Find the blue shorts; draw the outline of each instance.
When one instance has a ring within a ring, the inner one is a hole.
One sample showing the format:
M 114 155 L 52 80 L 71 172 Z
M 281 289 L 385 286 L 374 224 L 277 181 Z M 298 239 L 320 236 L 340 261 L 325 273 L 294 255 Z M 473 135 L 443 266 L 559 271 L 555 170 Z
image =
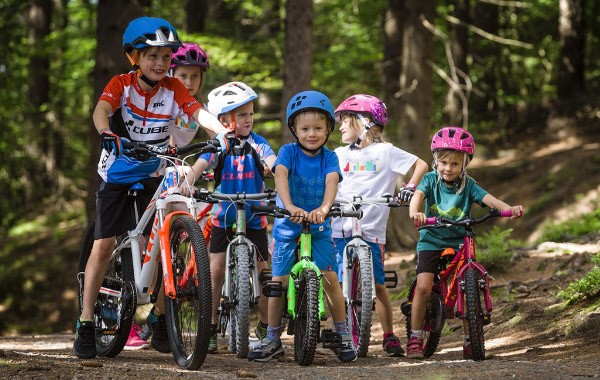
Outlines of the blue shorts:
M 365 241 L 371 249 L 373 266 L 374 279 L 376 284 L 381 285 L 385 284 L 384 260 L 385 250 L 385 245 Z M 342 280 L 343 266 L 343 251 L 347 243 L 348 243 L 353 239 L 349 238 L 335 238 L 334 241 L 336 258 L 338 265 L 338 279 Z
M 295 250 L 299 242 L 295 240 L 278 241 L 275 239 L 272 257 L 272 276 L 284 276 L 289 275 L 293 266 L 297 261 Z M 320 270 L 332 271 L 336 274 L 338 270 L 336 258 L 334 252 L 334 246 L 331 237 L 324 237 L 320 238 L 314 235 L 312 237 L 312 259 Z

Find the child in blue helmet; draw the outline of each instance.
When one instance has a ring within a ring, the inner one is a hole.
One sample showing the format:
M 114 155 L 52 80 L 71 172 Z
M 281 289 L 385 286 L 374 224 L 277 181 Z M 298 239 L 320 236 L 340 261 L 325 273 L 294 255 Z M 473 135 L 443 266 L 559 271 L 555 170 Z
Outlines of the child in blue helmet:
M 336 197 L 338 183 L 341 179 L 338 159 L 334 152 L 326 148 L 325 144 L 334 127 L 334 109 L 328 97 L 317 91 L 304 91 L 292 97 L 288 105 L 286 115 L 288 126 L 297 141 L 280 147 L 273 169 L 278 196 L 277 204 L 291 212 L 292 218 L 275 219 L 273 229 L 274 247 L 272 257 L 272 270 L 273 280 L 287 284 L 289 274 L 295 262 L 295 250 L 301 231 L 301 221 L 305 218 L 311 221 L 312 245 L 312 258 L 324 275 L 323 285 L 329 299 L 335 330 L 342 335 L 342 345 L 338 350 L 338 359 L 343 362 L 349 362 L 357 359 L 351 336 L 347 328 L 343 295 L 337 279 L 337 265 L 334 250 L 330 220 L 326 217 Z M 265 362 L 283 355 L 283 347 L 280 339 L 282 314 L 285 300 L 281 297 L 270 297 L 268 308 L 269 319 L 266 336 L 258 347 L 248 355 L 249 360 Z
M 168 145 L 176 117 L 195 119 L 211 135 L 220 140 L 222 149 L 227 149 L 226 130 L 216 118 L 202 107 L 179 80 L 166 76 L 171 64 L 171 53 L 181 46 L 176 29 L 168 22 L 162 18 L 140 17 L 130 22 L 123 35 L 123 49 L 135 71 L 113 77 L 105 88 L 94 110 L 93 119 L 103 147 L 98 166 L 98 173 L 100 177 L 99 190 L 96 195 L 95 239 L 85 271 L 82 312 L 77 324 L 77 332 L 73 349 L 77 358 L 88 359 L 96 357 L 94 317 L 94 307 L 104 275 L 104 271 L 115 243 L 115 237 L 131 228 L 133 219 L 125 202 L 129 186 L 140 181 L 145 189 L 139 193 L 140 214 L 144 211 L 159 183 L 164 163 L 157 158 L 151 158 L 143 162 L 121 155 L 122 145 L 120 139 L 149 142 L 159 145 Z M 164 315 L 160 310 L 163 299 L 159 298 L 154 310 L 148 317 L 153 331 L 152 346 L 160 352 L 170 352 Z

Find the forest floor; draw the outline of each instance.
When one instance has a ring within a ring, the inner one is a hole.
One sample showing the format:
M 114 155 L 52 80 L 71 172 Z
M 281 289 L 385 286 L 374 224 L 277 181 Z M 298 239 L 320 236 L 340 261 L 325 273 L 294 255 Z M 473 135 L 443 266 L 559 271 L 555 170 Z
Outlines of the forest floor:
M 600 232 L 566 243 L 533 243 L 540 237 L 540 225 L 549 220 L 557 222 L 594 210 L 600 206 L 600 145 L 597 136 L 587 139 L 567 139 L 555 144 L 531 145 L 523 144 L 493 160 L 475 159 L 469 171 L 483 186 L 499 198 L 524 205 L 526 215 L 520 220 L 502 222 L 502 228 L 515 228 L 512 237 L 525 241 L 527 247 L 516 249 L 514 263 L 503 271 L 491 271 L 494 308 L 491 324 L 485 327 L 487 358 L 483 363 L 462 360 L 462 324 L 455 320 L 448 321 L 438 351 L 427 361 L 385 357 L 382 350 L 382 333 L 378 320 L 374 321 L 368 357 L 346 364 L 340 363 L 330 351 L 319 349 L 313 366 L 299 367 L 293 360 L 293 337 L 283 335 L 286 354 L 284 360 L 262 364 L 239 359 L 227 352 L 225 339 L 220 339 L 219 354 L 209 356 L 200 370 L 191 372 L 179 369 L 170 354 L 161 354 L 153 350 L 125 351 L 113 359 L 77 360 L 72 353 L 73 333 L 67 330 L 62 333 L 38 335 L 13 333 L 0 337 L 0 377 L 11 379 L 85 379 L 192 378 L 215 379 L 250 378 L 273 379 L 364 379 L 376 377 L 382 379 L 405 377 L 431 379 L 495 379 L 499 378 L 538 379 L 600 378 L 600 311 L 598 297 L 568 306 L 555 295 L 570 283 L 583 277 L 593 266 L 590 258 L 600 250 Z M 37 301 L 38 309 L 47 310 L 57 309 L 56 299 L 63 297 L 58 314 L 62 320 L 50 313 L 47 322 L 64 326 L 73 324 L 75 298 L 73 288 L 74 268 L 62 269 L 48 279 L 47 297 L 55 303 Z M 405 321 L 399 307 L 404 300 L 400 293 L 414 267 L 414 251 L 388 252 L 385 267 L 398 271 L 400 288 L 391 290 L 395 329 L 405 346 Z M 68 230 L 66 246 L 76 254 L 80 229 Z M 44 245 L 39 247 L 39 262 L 46 258 Z M 61 290 L 60 296 L 52 295 L 54 288 Z

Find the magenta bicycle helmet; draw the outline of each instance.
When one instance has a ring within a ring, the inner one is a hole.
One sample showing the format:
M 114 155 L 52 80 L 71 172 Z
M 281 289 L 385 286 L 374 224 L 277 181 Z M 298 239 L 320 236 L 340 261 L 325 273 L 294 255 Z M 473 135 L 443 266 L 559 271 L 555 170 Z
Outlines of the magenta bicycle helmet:
M 387 115 L 387 109 L 385 104 L 378 98 L 374 96 L 363 94 L 357 94 L 351 96 L 346 99 L 336 108 L 335 113 L 336 121 L 341 122 L 341 116 L 345 113 L 356 113 L 366 115 L 375 123 L 383 128 L 386 126 L 388 120 Z
M 445 126 L 436 132 L 433 136 L 431 144 L 431 151 L 433 152 L 444 149 L 460 151 L 466 153 L 472 158 L 474 154 L 475 146 L 475 142 L 473 136 L 466 130 L 462 128 L 454 126 Z
M 200 66 L 204 73 L 209 67 L 209 61 L 206 52 L 202 49 L 195 43 L 184 42 L 182 47 L 172 54 L 171 66 L 169 67 L 172 69 L 178 66 Z

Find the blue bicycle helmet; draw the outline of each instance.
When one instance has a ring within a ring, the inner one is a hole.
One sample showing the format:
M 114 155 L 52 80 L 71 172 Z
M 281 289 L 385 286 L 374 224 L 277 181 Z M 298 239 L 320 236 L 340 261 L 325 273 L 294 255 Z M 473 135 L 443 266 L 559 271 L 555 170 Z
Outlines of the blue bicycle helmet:
M 161 18 L 147 17 L 140 17 L 131 21 L 128 25 L 123 35 L 123 50 L 127 53 L 131 53 L 134 49 L 137 50 L 146 47 L 168 47 L 176 51 L 179 47 L 183 46 L 178 36 L 176 29 L 167 21 Z
M 300 112 L 309 111 L 320 111 L 326 115 L 330 133 L 333 129 L 335 122 L 334 108 L 329 98 L 321 92 L 312 90 L 307 90 L 294 95 L 287 105 L 286 117 L 288 128 L 292 129 L 294 117 Z

